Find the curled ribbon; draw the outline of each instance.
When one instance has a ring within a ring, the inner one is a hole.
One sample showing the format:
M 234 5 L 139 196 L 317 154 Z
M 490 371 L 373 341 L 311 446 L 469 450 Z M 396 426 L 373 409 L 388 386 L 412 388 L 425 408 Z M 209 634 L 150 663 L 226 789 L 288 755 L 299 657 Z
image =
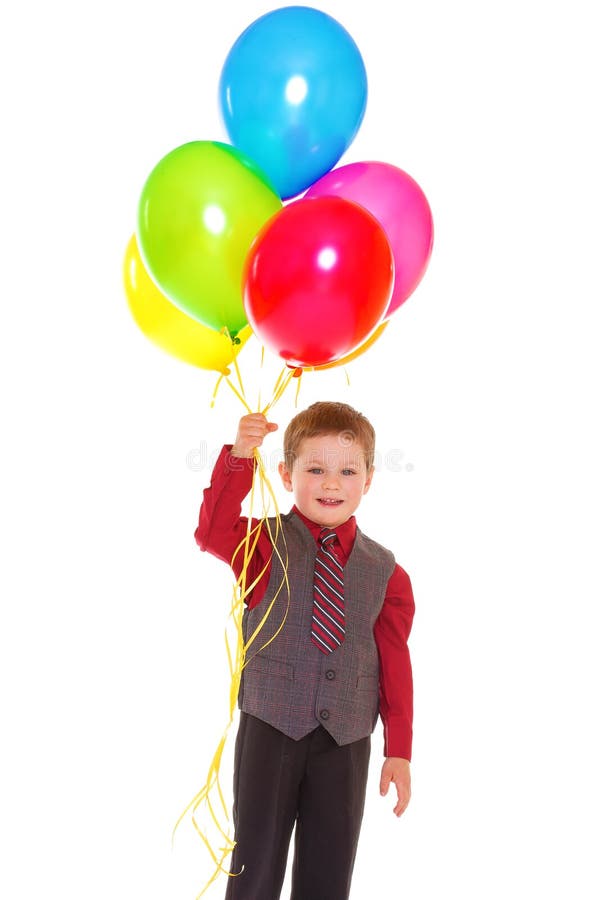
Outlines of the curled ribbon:
M 233 595 L 228 617 L 233 626 L 234 640 L 230 641 L 227 625 L 225 631 L 225 643 L 230 676 L 228 720 L 211 760 L 204 784 L 179 816 L 173 829 L 172 841 L 181 822 L 190 814 L 192 824 L 214 864 L 214 871 L 197 896 L 198 900 L 222 872 L 233 878 L 238 875 L 227 870 L 224 864 L 236 845 L 229 832 L 229 814 L 219 780 L 222 756 L 234 717 L 243 671 L 253 657 L 273 641 L 284 626 L 290 604 L 290 588 L 287 574 L 288 558 L 277 501 L 260 453 L 256 448 L 254 454 L 255 466 L 249 502 L 250 506 L 246 534 L 233 553 L 231 565 L 243 554 L 243 560 L 240 573 L 233 587 Z M 282 570 L 282 578 L 256 629 L 245 640 L 243 630 L 243 614 L 246 600 L 271 565 L 274 557 L 279 560 Z M 280 596 L 284 590 L 287 596 L 284 616 L 275 634 L 249 657 L 249 649 L 257 644 L 260 633 Z M 296 399 L 297 404 L 302 374 L 285 367 L 277 378 L 270 401 L 262 408 L 259 392 L 258 408 L 264 416 L 283 395 L 293 378 L 297 378 Z M 271 556 L 250 584 L 248 584 L 248 568 L 263 528 L 268 533 L 272 548 Z M 237 385 L 226 375 L 221 375 L 216 384 L 211 403 L 213 407 L 221 383 L 224 379 L 249 414 L 252 410 L 247 399 L 236 355 L 233 362 L 237 379 Z M 208 820 L 215 829 L 220 846 L 215 848 L 206 828 L 201 827 L 198 817 L 201 808 L 208 812 Z M 257 486 L 262 514 L 254 523 L 252 513 L 256 502 Z M 272 503 L 274 511 L 274 524 L 268 514 Z M 279 550 L 280 536 L 283 540 L 283 549 Z

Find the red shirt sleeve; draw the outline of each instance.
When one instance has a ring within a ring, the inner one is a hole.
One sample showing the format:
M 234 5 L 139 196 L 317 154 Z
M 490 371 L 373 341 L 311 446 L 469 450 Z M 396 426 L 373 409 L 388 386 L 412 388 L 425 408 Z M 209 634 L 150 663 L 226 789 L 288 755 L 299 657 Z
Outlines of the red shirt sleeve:
M 410 760 L 412 748 L 413 693 L 411 661 L 407 642 L 411 630 L 415 607 L 409 575 L 397 564 L 389 581 L 383 606 L 374 628 L 374 634 L 378 649 L 380 665 L 380 712 L 384 727 L 384 756 L 399 757 Z
M 235 575 L 239 577 L 243 564 L 243 552 L 238 553 L 232 564 L 233 555 L 247 533 L 248 518 L 241 516 L 241 504 L 251 488 L 254 469 L 254 460 L 232 456 L 230 452 L 231 444 L 222 449 L 214 467 L 209 487 L 204 490 L 198 525 L 195 531 L 195 540 L 201 550 L 209 552 L 232 567 Z M 269 536 L 261 530 L 256 547 L 249 561 L 246 579 L 248 587 L 258 577 L 258 582 L 246 600 L 247 606 L 252 607 L 259 603 L 264 595 L 269 581 L 272 547 Z M 259 522 L 252 519 L 252 528 Z

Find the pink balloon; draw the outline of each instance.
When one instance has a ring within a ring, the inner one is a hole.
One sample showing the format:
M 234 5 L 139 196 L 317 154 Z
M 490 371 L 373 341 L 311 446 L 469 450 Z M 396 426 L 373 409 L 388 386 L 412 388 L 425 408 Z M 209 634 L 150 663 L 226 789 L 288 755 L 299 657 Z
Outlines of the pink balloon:
M 339 196 L 363 206 L 377 219 L 384 230 L 392 248 L 395 267 L 395 282 L 390 305 L 386 314 L 386 319 L 409 297 L 421 280 L 427 267 L 433 246 L 433 220 L 428 202 L 421 188 L 406 172 L 390 164 L 382 162 L 357 162 L 333 169 L 313 184 L 306 193 L 305 197 Z

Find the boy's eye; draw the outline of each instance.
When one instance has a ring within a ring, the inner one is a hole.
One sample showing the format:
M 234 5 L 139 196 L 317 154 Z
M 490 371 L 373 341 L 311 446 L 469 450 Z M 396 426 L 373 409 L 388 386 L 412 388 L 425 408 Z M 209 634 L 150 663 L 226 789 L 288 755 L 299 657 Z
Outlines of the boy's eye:
M 321 474 L 323 473 L 323 469 L 318 467 L 313 467 L 308 470 L 310 474 Z
M 346 469 L 342 470 L 342 472 L 343 475 L 352 475 L 356 474 L 355 470 L 351 469 Z

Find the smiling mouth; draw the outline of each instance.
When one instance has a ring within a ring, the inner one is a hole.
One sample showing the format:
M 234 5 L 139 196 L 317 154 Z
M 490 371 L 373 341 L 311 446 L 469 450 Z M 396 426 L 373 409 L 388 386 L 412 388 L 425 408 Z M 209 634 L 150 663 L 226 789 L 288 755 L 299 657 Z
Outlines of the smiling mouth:
M 331 507 L 340 505 L 344 501 L 340 499 L 326 498 L 318 498 L 318 502 L 323 505 Z

